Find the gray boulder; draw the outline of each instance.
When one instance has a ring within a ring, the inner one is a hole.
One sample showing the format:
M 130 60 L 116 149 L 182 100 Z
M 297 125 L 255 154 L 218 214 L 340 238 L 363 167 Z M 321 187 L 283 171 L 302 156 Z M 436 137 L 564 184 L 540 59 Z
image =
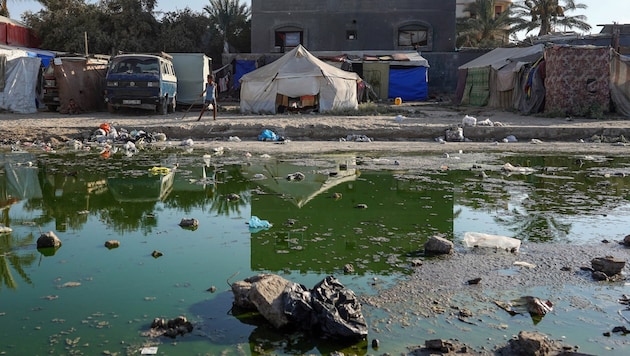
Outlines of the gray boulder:
M 610 277 L 618 274 L 622 271 L 625 266 L 625 261 L 620 259 L 615 258 L 612 256 L 607 256 L 605 257 L 598 257 L 591 260 L 591 264 L 594 271 L 598 272 L 602 272 L 606 274 L 606 275 Z
M 454 245 L 453 242 L 441 237 L 437 236 L 433 236 L 425 243 L 424 247 L 425 253 L 430 254 L 449 254 L 453 252 Z

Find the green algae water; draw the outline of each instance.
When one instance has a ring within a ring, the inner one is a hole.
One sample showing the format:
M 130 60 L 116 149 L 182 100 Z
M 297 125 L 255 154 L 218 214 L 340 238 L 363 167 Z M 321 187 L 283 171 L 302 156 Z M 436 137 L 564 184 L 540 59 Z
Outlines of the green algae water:
M 412 314 L 399 325 L 383 325 L 385 310 L 363 306 L 370 331 L 368 340 L 350 344 L 314 338 L 299 332 L 274 331 L 263 319 L 233 316 L 230 283 L 260 273 L 275 273 L 310 288 L 330 274 L 360 295 L 374 295 L 413 272 L 409 262 L 419 257 L 427 238 L 436 234 L 458 242 L 465 231 L 480 231 L 547 243 L 578 244 L 627 235 L 630 190 L 629 161 L 623 158 L 527 157 L 495 157 L 487 164 L 497 166 L 507 159 L 521 167 L 538 167 L 538 174 L 502 174 L 499 170 L 487 172 L 488 179 L 480 179 L 479 169 L 410 171 L 361 170 L 361 159 L 350 155 L 324 156 L 310 163 L 270 158 L 249 159 L 200 151 L 165 150 L 103 156 L 93 152 L 43 153 L 10 152 L 0 155 L 0 203 L 3 231 L 0 241 L 0 354 L 15 355 L 67 354 L 72 355 L 134 355 L 155 346 L 159 355 L 326 354 L 339 351 L 348 354 L 400 353 L 431 338 L 456 338 L 475 347 L 487 347 L 504 342 L 517 330 L 538 330 L 580 346 L 580 351 L 596 354 L 624 354 L 626 338 L 601 336 L 603 331 L 620 322 L 616 298 L 629 291 L 623 283 L 605 287 L 595 284 L 591 290 L 557 285 L 558 310 L 571 310 L 576 298 L 597 304 L 599 311 L 561 312 L 534 326 L 529 318 L 493 312 L 481 326 L 453 325 L 445 318 L 429 319 Z M 181 314 L 194 324 L 194 331 L 176 339 L 146 335 L 154 318 L 173 319 Z M 42 232 L 53 231 L 63 242 L 59 249 L 36 249 L 36 241 Z M 270 228 L 252 228 L 248 224 L 253 216 L 272 223 Z M 179 225 L 182 219 L 197 218 L 197 228 L 185 228 Z M 109 249 L 103 245 L 109 240 L 118 240 L 121 246 Z M 293 180 L 286 178 L 299 171 L 305 179 Z M 378 338 L 381 344 L 373 350 L 369 341 Z M 453 298 L 466 304 L 466 295 Z

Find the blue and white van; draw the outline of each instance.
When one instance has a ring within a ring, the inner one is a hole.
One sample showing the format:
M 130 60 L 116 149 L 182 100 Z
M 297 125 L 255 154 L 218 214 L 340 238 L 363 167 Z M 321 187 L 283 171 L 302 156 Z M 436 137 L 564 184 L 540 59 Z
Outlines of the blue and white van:
M 147 54 L 124 54 L 113 57 L 110 62 L 106 78 L 106 93 L 105 98 L 110 112 L 114 112 L 122 107 L 137 108 L 153 110 L 162 115 L 175 111 L 177 92 L 177 78 L 172 61 L 172 57 L 165 53 L 159 55 Z

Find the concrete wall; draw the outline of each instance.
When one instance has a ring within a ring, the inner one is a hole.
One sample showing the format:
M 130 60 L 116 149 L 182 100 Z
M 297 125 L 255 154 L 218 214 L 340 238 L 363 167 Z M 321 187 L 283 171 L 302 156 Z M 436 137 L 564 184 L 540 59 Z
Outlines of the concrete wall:
M 424 53 L 431 51 L 452 51 L 455 47 L 456 34 L 455 21 L 455 1 L 434 0 L 289 0 L 252 0 L 252 38 L 251 53 L 267 53 L 282 50 L 275 47 L 275 32 L 279 29 L 292 29 L 303 32 L 302 44 L 310 51 L 392 50 L 409 50 L 415 48 L 398 46 L 398 29 L 402 26 L 413 24 L 425 26 L 429 31 L 428 44 L 419 49 Z M 356 38 L 352 40 L 347 38 L 348 32 L 356 32 Z

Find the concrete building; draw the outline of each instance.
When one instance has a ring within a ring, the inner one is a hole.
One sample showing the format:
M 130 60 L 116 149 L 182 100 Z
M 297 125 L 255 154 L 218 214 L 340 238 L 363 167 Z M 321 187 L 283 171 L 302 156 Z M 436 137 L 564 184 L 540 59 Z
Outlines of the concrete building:
M 475 0 L 456 0 L 456 18 L 463 17 L 469 17 L 472 15 L 468 12 L 463 10 L 471 3 L 475 3 Z M 510 0 L 495 0 L 495 14 L 499 14 L 507 10 L 510 5 L 511 5 L 512 1 Z
M 310 51 L 402 50 L 417 50 L 423 52 L 450 52 L 455 50 L 456 30 L 456 2 L 440 0 L 257 0 L 251 0 L 252 16 L 251 53 L 280 53 L 288 51 L 301 44 Z

